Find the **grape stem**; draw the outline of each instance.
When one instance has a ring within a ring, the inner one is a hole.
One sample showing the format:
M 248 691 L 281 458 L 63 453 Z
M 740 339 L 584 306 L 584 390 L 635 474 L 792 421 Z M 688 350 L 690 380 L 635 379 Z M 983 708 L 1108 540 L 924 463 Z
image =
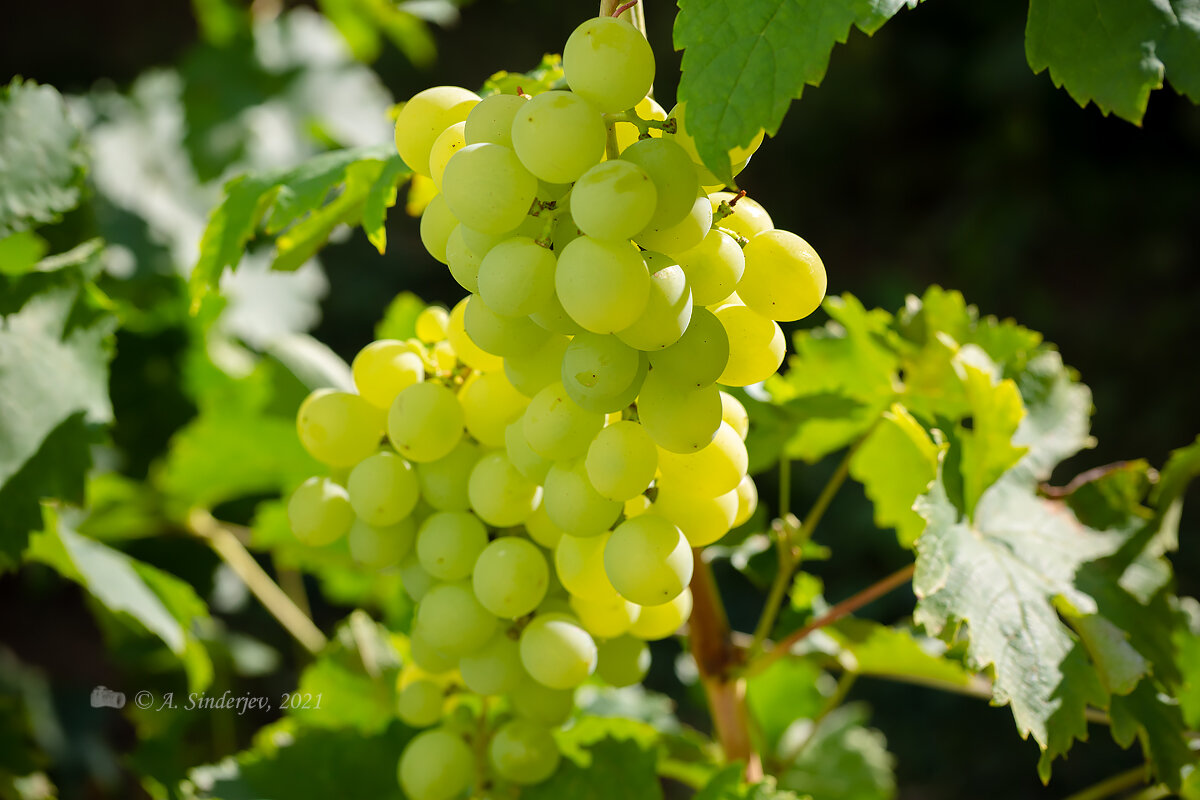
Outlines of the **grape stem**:
M 612 17 L 618 17 L 625 12 L 630 10 L 639 4 L 639 0 L 629 0 L 629 1 L 618 7 L 611 14 Z
M 230 526 L 220 523 L 205 509 L 194 509 L 188 514 L 186 523 L 189 531 L 207 542 L 259 600 L 266 609 L 309 653 L 316 654 L 326 647 L 327 639 L 317 626 L 269 576 L 246 548 Z

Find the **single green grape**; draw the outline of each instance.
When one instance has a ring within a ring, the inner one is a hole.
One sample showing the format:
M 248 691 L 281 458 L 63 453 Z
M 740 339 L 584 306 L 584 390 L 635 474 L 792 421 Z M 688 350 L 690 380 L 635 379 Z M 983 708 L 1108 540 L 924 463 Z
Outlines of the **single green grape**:
M 657 483 L 658 492 L 649 513 L 663 517 L 679 527 L 693 547 L 701 547 L 716 542 L 732 528 L 738 508 L 736 489 L 717 496 L 697 495 L 689 484 L 676 484 L 664 479 Z
M 471 368 L 481 372 L 495 371 L 503 368 L 503 361 L 501 357 L 485 351 L 476 344 L 467 333 L 465 322 L 466 310 L 470 297 L 461 300 L 451 311 L 447 334 L 447 339 L 456 354 L 458 359 Z
M 601 600 L 590 600 L 571 595 L 569 599 L 570 608 L 587 631 L 598 639 L 607 639 L 619 636 L 627 632 L 640 613 L 641 607 L 614 593 L 612 598 Z M 602 655 L 604 644 L 598 644 Z
M 415 332 L 419 340 L 426 344 L 432 344 L 445 339 L 449 318 L 448 312 L 444 307 L 435 305 L 424 308 L 417 316 L 414 326 Z
M 649 360 L 660 379 L 666 379 L 672 384 L 690 389 L 701 389 L 712 385 L 726 368 L 729 357 L 729 342 L 727 333 L 715 315 L 706 308 L 697 305 L 692 308 L 691 319 L 687 329 L 677 342 L 662 350 L 650 353 Z
M 347 485 L 350 502 L 359 518 L 371 526 L 381 527 L 396 524 L 410 514 L 415 507 L 419 496 L 419 487 L 415 471 L 411 463 L 392 452 L 385 451 L 376 453 L 362 460 L 350 473 Z
M 515 619 L 533 611 L 545 596 L 549 582 L 549 569 L 545 559 L 538 547 L 528 540 L 512 536 L 502 536 L 488 544 L 475 563 L 472 575 L 472 584 L 477 599 L 488 611 L 503 619 Z
M 474 775 L 474 759 L 471 749 L 461 737 L 444 729 L 434 729 L 420 733 L 406 745 L 398 765 L 398 775 L 399 783 L 410 800 L 451 800 L 466 792 Z
M 481 261 L 478 272 L 479 295 L 495 313 L 507 317 L 522 317 L 538 311 L 545 307 L 554 291 L 555 257 L 549 248 L 538 244 L 529 236 L 513 236 L 491 248 Z
M 483 456 L 473 468 L 468 484 L 468 494 L 472 508 L 479 517 L 489 524 L 498 527 L 506 527 L 520 524 L 531 515 L 541 499 L 542 489 L 519 472 L 504 452 L 492 452 Z
M 506 317 L 497 313 L 487 305 L 480 295 L 470 295 L 464 313 L 464 326 L 471 340 L 480 348 L 489 353 L 502 357 L 531 352 L 539 347 L 550 334 L 526 317 Z
M 351 369 L 354 381 L 360 396 L 378 408 L 385 410 L 389 408 L 398 393 L 409 386 L 423 381 L 425 377 L 424 363 L 419 353 L 408 343 L 395 340 L 378 340 L 364 347 L 354 358 Z
M 663 253 L 677 259 L 684 253 L 701 243 L 712 227 L 712 209 L 707 196 L 701 190 L 693 200 L 689 211 L 679 222 L 669 225 L 653 222 L 635 237 L 635 241 L 647 250 Z
M 573 92 L 585 98 L 602 112 L 613 113 L 632 108 L 651 90 L 655 73 L 654 54 L 644 35 L 626 20 L 604 16 L 587 19 L 573 31 L 563 49 L 563 65 L 564 75 Z
M 459 122 L 446 128 L 433 143 L 430 154 L 429 172 L 435 186 L 440 191 L 442 187 L 442 179 L 445 168 L 451 157 L 466 144 L 464 133 L 465 122 Z
M 514 119 L 529 98 L 516 94 L 493 94 L 485 98 L 472 108 L 466 119 L 465 128 L 465 137 L 468 144 L 492 143 L 512 148 L 512 127 Z
M 515 688 L 524 675 L 518 643 L 506 630 L 501 629 L 480 649 L 459 660 L 459 671 L 464 683 L 470 691 L 486 696 L 504 694 Z
M 749 418 L 746 409 L 738 399 L 729 393 L 722 391 L 720 395 L 722 406 L 722 420 L 730 425 L 744 442 L 748 436 L 749 428 Z
M 622 636 L 602 643 L 598 645 L 598 656 L 597 675 L 607 683 L 615 687 L 630 686 L 641 682 L 648 672 L 651 661 L 651 654 L 645 642 L 631 636 Z
M 570 690 L 558 690 L 547 687 L 535 680 L 526 673 L 514 689 L 509 692 L 509 699 L 515 713 L 522 717 L 547 725 L 560 725 L 570 717 L 574 707 L 574 693 Z
M 574 222 L 585 235 L 606 240 L 619 241 L 631 239 L 650 222 L 656 208 L 657 190 L 650 176 L 637 164 L 623 160 L 609 160 L 593 166 L 576 181 L 571 196 L 571 211 Z
M 532 450 L 545 458 L 555 461 L 574 458 L 584 455 L 592 439 L 604 425 L 604 414 L 583 409 L 570 398 L 561 382 L 544 387 L 530 402 L 522 418 L 523 432 Z
M 451 211 L 443 195 L 439 194 L 432 199 L 422 212 L 419 229 L 420 238 L 426 250 L 434 259 L 443 264 L 447 264 L 447 248 L 450 237 L 460 220 Z
M 745 259 L 742 249 L 732 237 L 720 230 L 713 229 L 706 234 L 699 244 L 679 255 L 679 262 L 686 274 L 693 293 L 693 302 L 697 305 L 710 305 L 720 302 L 733 293 L 744 273 Z
M 677 631 L 689 617 L 692 609 L 693 600 L 690 588 L 686 588 L 670 602 L 654 606 L 643 606 L 638 618 L 630 627 L 630 635 L 646 641 L 653 641 L 669 637 Z
M 437 86 L 420 92 L 403 105 L 396 120 L 395 133 L 396 149 L 406 165 L 416 172 L 428 176 L 431 149 L 435 141 L 447 127 L 467 119 L 469 112 L 481 101 L 478 95 L 464 88 L 451 86 Z
M 524 166 L 538 178 L 549 183 L 561 184 L 574 182 L 589 168 L 600 161 L 604 154 L 606 129 L 600 112 L 584 98 L 567 91 L 554 90 L 540 93 L 524 104 L 515 116 L 511 133 L 514 150 Z
M 703 496 L 714 497 L 724 494 L 735 488 L 747 471 L 748 461 L 746 446 L 736 431 L 729 425 L 722 421 L 712 441 L 702 449 L 693 453 L 681 454 L 665 450 L 659 454 L 658 464 L 663 480 L 687 487 L 690 492 Z
M 424 728 L 432 726 L 441 720 L 443 715 L 445 695 L 443 690 L 436 682 L 426 679 L 422 679 L 411 682 L 401 690 L 397 698 L 397 714 L 405 724 L 415 728 Z
M 451 657 L 459 657 L 480 649 L 497 630 L 497 618 L 481 606 L 475 597 L 469 579 L 450 583 L 440 583 L 426 592 L 417 609 L 416 628 L 424 639 L 433 647 Z
M 655 605 L 669 602 L 688 586 L 693 572 L 693 555 L 687 539 L 675 525 L 663 517 L 646 514 L 625 521 L 615 529 L 605 545 L 604 558 L 605 571 L 614 588 L 625 598 L 640 605 Z
M 438 512 L 429 516 L 419 528 L 416 539 L 416 551 L 422 567 L 430 576 L 443 581 L 455 581 L 469 577 L 478 557 L 488 545 L 487 530 L 475 515 L 469 512 Z
M 590 483 L 583 459 L 555 462 L 548 471 L 544 484 L 543 503 L 549 518 L 566 533 L 575 537 L 585 537 L 596 536 L 607 531 L 617 519 L 622 509 L 622 503 L 602 496 Z
M 550 777 L 558 767 L 560 756 L 557 743 L 546 727 L 528 719 L 516 718 L 506 722 L 495 732 L 488 746 L 489 762 L 498 775 L 504 779 L 520 785 L 529 785 L 539 783 Z
M 726 332 L 729 340 L 730 354 L 726 367 L 717 382 L 727 386 L 746 386 L 763 381 L 775 373 L 783 361 L 786 349 L 786 342 L 779 325 L 738 301 L 724 303 L 713 310 Z
M 446 244 L 446 261 L 449 271 L 456 282 L 470 293 L 478 293 L 478 272 L 482 259 L 466 243 L 464 232 L 465 228 L 460 223 L 451 231 Z
M 641 425 L 627 420 L 622 420 L 606 427 L 599 432 L 589 446 L 585 462 L 586 472 L 591 485 L 601 496 L 622 503 L 642 493 L 654 478 L 658 462 L 658 454 L 653 440 Z
M 700 186 L 693 163 L 685 150 L 669 138 L 650 138 L 636 141 L 621 152 L 621 160 L 636 164 L 649 176 L 656 189 L 656 204 L 654 212 L 647 224 L 659 228 L 668 228 L 680 222 L 689 214 L 700 191 Z
M 393 446 L 403 456 L 409 460 L 422 463 L 435 461 L 449 454 L 458 444 L 462 437 L 464 428 L 464 415 L 457 398 L 451 390 L 439 384 L 426 382 L 413 385 L 399 392 L 388 414 L 387 435 Z
M 746 305 L 765 317 L 778 321 L 794 321 L 804 318 L 816 310 L 825 296 L 827 281 L 823 263 L 814 249 L 803 239 L 795 234 L 781 230 L 770 230 L 755 235 L 743 250 L 747 266 L 738 285 L 738 295 Z
M 652 352 L 662 350 L 677 342 L 684 334 L 689 325 L 693 311 L 692 294 L 685 274 L 673 259 L 660 253 L 644 252 L 643 256 L 650 274 L 650 290 L 642 316 L 630 326 L 616 333 L 617 338 L 628 345 L 639 350 Z
M 584 236 L 573 240 L 561 251 L 555 276 L 557 296 L 567 314 L 584 329 L 594 333 L 607 334 L 622 330 L 636 322 L 645 308 L 650 289 L 649 271 L 638 249 L 631 242 L 611 241 Z
M 555 689 L 571 689 L 582 683 L 595 669 L 597 654 L 595 642 L 573 617 L 561 614 L 539 614 L 522 631 L 520 639 L 520 653 L 522 663 L 529 675 L 547 687 Z
M 471 471 L 482 455 L 482 449 L 464 436 L 451 452 L 437 460 L 416 464 L 416 470 L 422 498 L 438 511 L 466 511 L 470 506 L 468 494 L 468 482 Z
M 368 567 L 379 569 L 396 565 L 411 549 L 415 538 L 417 525 L 414 518 L 410 516 L 393 525 L 382 527 L 374 527 L 367 524 L 360 519 L 355 521 L 348 534 L 348 543 L 351 555 L 355 561 Z
M 347 533 L 354 522 L 355 516 L 346 489 L 326 477 L 311 477 L 302 483 L 293 493 L 288 503 L 287 512 L 289 523 L 296 537 L 306 545 L 318 547 L 332 543 Z
M 604 549 L 612 533 L 606 531 L 598 536 L 584 537 L 561 536 L 555 548 L 555 562 L 556 572 L 561 582 L 570 594 L 589 600 L 600 601 L 614 598 L 617 593 L 606 572 L 604 562 Z
M 718 388 L 714 384 L 700 389 L 677 383 L 671 377 L 654 370 L 647 375 L 638 398 L 639 420 L 659 447 L 679 453 L 695 452 L 710 443 L 721 423 L 721 405 Z
M 442 189 L 446 204 L 455 217 L 467 227 L 486 233 L 499 234 L 512 230 L 523 222 L 536 196 L 537 180 L 522 164 L 512 149 L 497 144 L 481 143 L 465 146 L 457 151 L 446 165 L 442 181 Z
M 421 565 L 414 548 L 410 548 L 409 552 L 400 559 L 398 570 L 402 585 L 405 591 L 414 602 L 419 602 L 424 596 L 437 582 L 434 578 L 427 573 Z
M 603 413 L 619 410 L 628 404 L 624 399 L 632 385 L 644 375 L 639 352 L 614 335 L 604 335 L 584 332 L 575 336 L 566 347 L 561 362 L 562 385 L 572 400 L 586 410 Z
M 358 395 L 327 389 L 320 389 L 310 394 L 301 404 L 297 413 L 297 430 L 301 445 L 316 459 L 330 466 L 341 468 L 351 467 L 377 450 L 382 436 L 383 412 Z

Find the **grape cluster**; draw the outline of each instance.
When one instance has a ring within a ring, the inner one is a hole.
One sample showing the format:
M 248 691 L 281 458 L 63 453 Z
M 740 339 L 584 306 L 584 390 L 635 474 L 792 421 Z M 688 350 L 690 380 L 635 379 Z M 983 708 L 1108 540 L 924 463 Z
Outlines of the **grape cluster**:
M 668 114 L 650 98 L 654 59 L 643 35 L 625 21 L 597 17 L 580 25 L 565 44 L 563 67 L 569 89 L 480 97 L 464 88 L 442 86 L 421 92 L 404 105 L 397 119 L 396 144 L 402 159 L 438 189 L 421 216 L 421 241 L 471 295 L 449 311 L 431 306 L 418 317 L 415 339 L 375 341 L 360 352 L 351 366 L 357 393 L 320 390 L 300 406 L 297 431 L 306 449 L 332 471 L 301 484 L 288 503 L 295 535 L 316 546 L 348 535 L 351 554 L 366 566 L 397 569 L 417 608 L 397 712 L 412 727 L 433 727 L 414 738 L 400 758 L 399 781 L 413 800 L 451 800 L 477 780 L 476 752 L 487 752 L 487 779 L 526 785 L 548 778 L 560 759 L 550 730 L 571 714 L 573 689 L 593 675 L 615 687 L 640 682 L 650 664 L 646 642 L 672 635 L 690 616 L 693 553 L 751 517 L 758 500 L 746 454 L 747 413 L 725 387 L 754 384 L 776 372 L 784 355 L 779 323 L 811 314 L 825 294 L 825 270 L 814 250 L 796 235 L 775 228 L 765 208 L 729 191 L 700 162 L 680 105 Z M 488 733 L 457 725 L 452 708 L 466 694 L 503 697 L 498 727 Z M 731 171 L 741 171 L 761 139 L 729 153 Z

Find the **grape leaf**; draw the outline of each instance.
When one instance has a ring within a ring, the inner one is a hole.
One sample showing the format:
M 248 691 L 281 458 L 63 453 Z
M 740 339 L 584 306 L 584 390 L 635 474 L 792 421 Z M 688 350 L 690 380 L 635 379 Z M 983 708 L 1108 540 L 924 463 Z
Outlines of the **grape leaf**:
M 267 797 L 294 800 L 326 800 L 333 797 L 371 798 L 375 800 L 405 800 L 396 777 L 396 765 L 400 753 L 415 733 L 397 722 L 378 735 L 366 735 L 352 728 L 337 730 L 301 727 L 295 720 L 286 719 L 261 729 L 256 735 L 251 748 L 216 764 L 194 769 L 182 789 L 184 796 L 216 800 L 262 800 Z
M 200 245 L 200 255 L 189 280 L 194 309 L 205 295 L 215 287 L 226 266 L 234 270 L 261 223 L 268 234 L 282 234 L 277 241 L 275 269 L 296 269 L 320 247 L 338 224 L 361 224 L 373 244 L 383 244 L 381 210 L 395 204 L 397 186 L 411 174 L 411 170 L 393 163 L 400 160 L 390 144 L 335 151 L 319 155 L 291 169 L 247 174 L 233 179 L 224 186 L 224 198 L 211 214 Z
M 1186 774 L 1191 770 L 1200 769 L 1200 759 L 1191 751 L 1182 714 L 1178 705 L 1163 698 L 1156 688 L 1153 681 L 1145 680 L 1132 692 L 1126 695 L 1113 697 L 1110 711 L 1113 739 L 1123 747 L 1128 747 L 1135 738 L 1140 741 L 1144 752 L 1153 765 L 1156 776 L 1173 790 L 1178 791 Z
M 584 718 L 577 724 L 555 735 L 565 756 L 556 772 L 545 782 L 524 788 L 521 793 L 522 800 L 560 800 L 565 797 L 574 800 L 610 800 L 616 796 L 633 800 L 662 800 L 662 790 L 657 778 L 658 750 L 655 731 L 643 723 L 616 719 Z
M 889 800 L 895 796 L 894 759 L 887 749 L 886 740 L 880 731 L 864 727 L 869 715 L 863 704 L 850 704 L 836 709 L 827 715 L 814 728 L 807 722 L 796 727 L 797 743 L 784 742 L 784 757 L 795 759 L 779 780 L 781 787 L 824 800 Z
M 744 764 L 735 763 L 725 767 L 717 772 L 694 797 L 693 800 L 798 800 L 797 795 L 791 791 L 779 789 L 774 778 L 770 777 L 763 782 L 752 784 L 746 783 L 744 775 Z
M 811 719 L 820 711 L 826 699 L 817 686 L 823 672 L 809 660 L 793 659 L 777 659 L 766 669 L 750 677 L 747 682 L 746 693 L 747 704 L 760 730 L 767 747 L 774 748 L 794 721 L 799 718 Z
M 1164 76 L 1169 77 L 1176 90 L 1200 104 L 1200 7 L 1192 0 L 1031 0 L 1026 29 L 1026 57 L 1035 74 L 1047 69 L 1054 84 L 1065 89 L 1081 108 L 1094 101 L 1103 114 L 1112 113 L 1140 125 L 1151 91 L 1162 87 Z
M 80 131 L 70 119 L 63 98 L 54 88 L 15 78 L 6 87 L 0 88 L 0 238 L 57 220 L 61 214 L 76 207 L 79 202 L 86 161 L 82 147 Z
M 0 515 L 0 569 L 15 564 L 29 531 L 38 527 L 42 518 L 37 503 L 43 497 L 81 498 L 85 471 L 90 463 L 91 430 L 112 420 L 112 410 L 108 395 L 108 365 L 112 355 L 113 316 L 88 312 L 85 287 L 74 276 L 59 273 L 26 276 L 19 285 L 0 283 L 8 291 L 6 302 L 33 291 L 21 306 L 0 320 L 0 397 L 0 498 L 6 513 Z M 26 283 L 43 287 L 43 281 L 50 281 L 45 291 L 29 290 Z
M 919 640 L 911 631 L 888 627 L 870 620 L 848 618 L 824 629 L 823 633 L 833 639 L 840 649 L 836 657 L 845 670 L 862 675 L 873 675 L 936 685 L 968 686 L 972 681 L 972 675 L 959 662 L 944 657 L 946 647 L 938 640 Z
M 906 4 L 899 0 L 681 0 L 673 31 L 675 48 L 684 50 L 678 98 L 687 103 L 688 132 L 695 138 L 698 151 L 707 166 L 725 182 L 733 181 L 727 153 L 732 147 L 748 145 L 761 129 L 774 136 L 793 98 L 799 98 L 805 84 L 817 85 L 823 79 L 834 44 L 846 42 L 852 24 L 870 36 Z
M 971 516 L 982 493 L 1023 456 L 1027 448 L 1014 445 L 1012 439 L 1025 412 L 1016 384 L 1007 379 L 994 382 L 989 372 L 965 362 L 960 362 L 964 375 L 964 386 L 971 422 L 969 429 L 965 420 L 960 423 L 955 437 L 961 448 L 960 465 L 963 479 L 965 512 Z
M 197 634 L 197 626 L 208 619 L 207 607 L 190 585 L 176 577 L 76 532 L 70 517 L 47 510 L 45 529 L 31 538 L 27 558 L 49 565 L 66 578 L 77 583 L 114 615 L 131 618 L 147 631 L 162 640 L 181 661 L 187 673 L 191 691 L 202 691 L 212 680 L 212 661 Z
M 866 493 L 874 505 L 875 523 L 881 527 L 894 527 L 901 545 L 911 548 L 925 526 L 925 521 L 912 509 L 916 498 L 925 492 L 936 475 L 939 452 L 946 446 L 934 441 L 920 424 L 900 404 L 893 404 L 863 441 L 851 459 L 849 466 L 850 474 L 863 485 Z

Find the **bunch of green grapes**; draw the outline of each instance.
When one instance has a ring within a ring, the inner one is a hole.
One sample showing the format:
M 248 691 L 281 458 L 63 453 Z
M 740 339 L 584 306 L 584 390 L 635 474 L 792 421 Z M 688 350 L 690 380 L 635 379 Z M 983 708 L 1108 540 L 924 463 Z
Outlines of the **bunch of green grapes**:
M 574 688 L 589 680 L 622 687 L 642 681 L 650 662 L 646 642 L 673 635 L 690 616 L 694 552 L 749 519 L 757 504 L 756 486 L 747 474 L 747 413 L 723 387 L 742 387 L 768 378 L 781 365 L 785 343 L 777 321 L 800 319 L 815 310 L 825 292 L 825 270 L 814 250 L 796 235 L 776 229 L 761 205 L 724 189 L 699 160 L 680 106 L 668 114 L 648 96 L 655 68 L 649 44 L 625 21 L 598 17 L 579 26 L 566 43 L 563 63 L 568 89 L 481 98 L 464 88 L 438 86 L 413 96 L 397 116 L 396 145 L 403 160 L 438 189 L 421 218 L 421 241 L 470 294 L 449 312 L 432 306 L 421 313 L 413 340 L 372 342 L 352 362 L 356 393 L 318 390 L 301 405 L 297 425 L 302 444 L 331 470 L 300 485 L 288 504 L 291 523 L 300 540 L 319 546 L 348 535 L 351 554 L 367 567 L 397 570 L 416 607 L 397 711 L 407 724 L 424 729 L 400 755 L 399 780 L 412 800 L 452 800 L 482 781 L 526 785 L 548 778 L 560 760 L 551 731 L 571 714 Z M 473 696 L 494 697 L 481 724 L 460 719 Z M 729 153 L 731 171 L 743 169 L 762 137 Z

